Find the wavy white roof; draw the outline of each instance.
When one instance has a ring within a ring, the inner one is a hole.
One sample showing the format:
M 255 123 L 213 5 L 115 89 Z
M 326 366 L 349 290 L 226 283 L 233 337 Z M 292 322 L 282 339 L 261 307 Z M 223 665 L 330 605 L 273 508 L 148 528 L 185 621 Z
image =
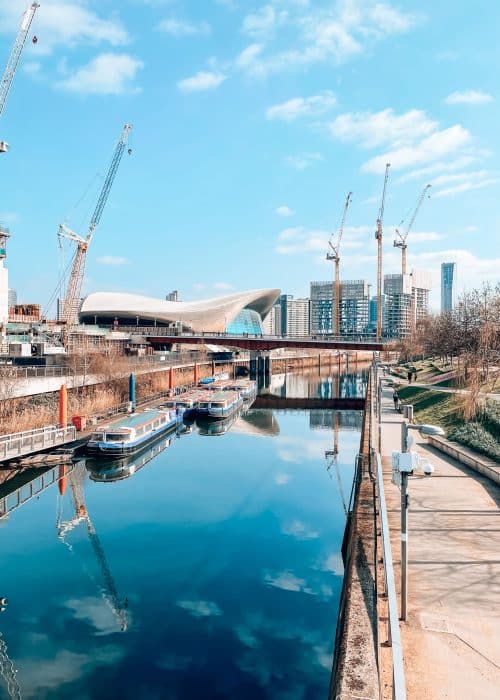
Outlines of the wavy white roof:
M 99 292 L 88 295 L 83 301 L 79 314 L 80 319 L 87 319 L 93 316 L 102 317 L 109 317 L 111 323 L 115 317 L 130 318 L 134 324 L 137 317 L 151 321 L 151 326 L 155 321 L 163 323 L 179 322 L 195 331 L 223 332 L 242 309 L 247 308 L 257 311 L 263 320 L 280 294 L 280 289 L 262 289 L 236 293 L 204 300 L 185 302 L 175 302 L 127 293 Z

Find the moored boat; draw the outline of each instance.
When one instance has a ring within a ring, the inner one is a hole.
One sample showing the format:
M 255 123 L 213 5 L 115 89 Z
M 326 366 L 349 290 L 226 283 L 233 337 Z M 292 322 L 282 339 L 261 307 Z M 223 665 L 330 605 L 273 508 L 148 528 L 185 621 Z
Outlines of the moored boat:
M 214 393 L 208 393 L 207 396 L 199 401 L 196 410 L 196 414 L 208 420 L 219 420 L 233 415 L 243 404 L 243 399 L 239 393 L 234 391 L 222 391 Z
M 160 435 L 176 428 L 181 421 L 181 416 L 173 409 L 150 409 L 145 411 L 131 414 L 96 429 L 91 435 L 85 447 L 85 451 L 89 454 L 95 454 L 116 457 L 134 453 L 145 447 L 149 442 L 154 440 Z

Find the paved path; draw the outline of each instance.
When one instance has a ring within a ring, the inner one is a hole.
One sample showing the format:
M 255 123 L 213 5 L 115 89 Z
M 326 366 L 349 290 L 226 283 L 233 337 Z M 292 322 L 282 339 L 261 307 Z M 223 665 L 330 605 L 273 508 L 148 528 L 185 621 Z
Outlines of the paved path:
M 401 625 L 409 700 L 493 700 L 500 697 L 500 489 L 486 479 L 426 445 L 416 431 L 412 431 L 419 454 L 427 456 L 437 470 L 432 477 L 412 477 L 409 482 L 410 504 L 409 515 L 409 620 Z M 391 482 L 390 456 L 393 450 L 399 450 L 402 416 L 394 411 L 391 387 L 383 390 L 382 409 L 382 453 L 393 554 L 398 580 L 400 572 L 400 492 Z

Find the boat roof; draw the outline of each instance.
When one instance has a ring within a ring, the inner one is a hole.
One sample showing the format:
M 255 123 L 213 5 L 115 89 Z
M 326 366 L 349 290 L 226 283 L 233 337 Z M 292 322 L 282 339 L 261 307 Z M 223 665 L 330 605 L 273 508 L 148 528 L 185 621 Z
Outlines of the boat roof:
M 206 403 L 209 402 L 218 402 L 216 401 L 225 402 L 234 399 L 239 398 L 238 392 L 224 391 L 220 391 L 215 393 L 206 395 L 206 398 L 201 400 Z
M 108 429 L 131 428 L 135 428 L 143 424 L 153 420 L 165 414 L 165 411 L 161 411 L 152 409 L 143 412 L 130 414 L 120 419 L 101 427 L 100 429 Z

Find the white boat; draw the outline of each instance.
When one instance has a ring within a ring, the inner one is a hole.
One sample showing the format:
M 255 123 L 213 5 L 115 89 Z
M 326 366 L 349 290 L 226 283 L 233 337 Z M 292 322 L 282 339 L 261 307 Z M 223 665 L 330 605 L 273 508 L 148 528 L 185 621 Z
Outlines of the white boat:
M 243 404 L 243 398 L 238 392 L 232 391 L 223 391 L 212 394 L 208 394 L 206 398 L 199 401 L 196 410 L 196 414 L 208 420 L 218 420 L 229 417 L 239 409 Z

